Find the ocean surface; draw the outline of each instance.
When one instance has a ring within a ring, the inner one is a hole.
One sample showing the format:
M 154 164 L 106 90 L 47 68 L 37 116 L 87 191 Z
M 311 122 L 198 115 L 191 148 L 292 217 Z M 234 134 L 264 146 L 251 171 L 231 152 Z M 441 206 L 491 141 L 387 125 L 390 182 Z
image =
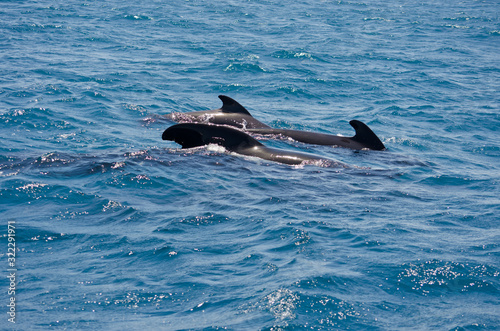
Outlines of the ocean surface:
M 0 307 L 0 330 L 500 330 L 500 3 L 496 1 L 381 1 L 174 0 L 170 1 L 0 1 Z M 247 108 L 255 118 L 271 126 L 353 136 L 349 121 L 355 118 L 368 124 L 388 148 L 384 151 L 360 151 L 264 138 L 265 146 L 312 153 L 344 164 L 290 166 L 242 156 L 212 147 L 183 150 L 174 142 L 160 140 L 162 132 L 173 124 L 164 114 L 220 108 L 219 94 L 230 96 Z M 11 308 L 7 306 L 14 297 L 15 323 L 9 322 Z M 16 251 L 13 261 L 7 246 L 14 240 Z M 15 275 L 15 293 L 9 292 L 11 272 Z M 14 228 L 9 238 L 8 221 Z

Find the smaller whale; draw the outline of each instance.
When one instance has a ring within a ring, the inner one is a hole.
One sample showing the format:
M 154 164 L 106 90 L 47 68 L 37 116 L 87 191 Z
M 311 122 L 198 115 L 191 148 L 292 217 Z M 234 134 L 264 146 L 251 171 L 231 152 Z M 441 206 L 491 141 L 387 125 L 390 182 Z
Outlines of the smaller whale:
M 243 155 L 257 157 L 266 160 L 291 165 L 297 165 L 319 161 L 333 162 L 315 155 L 290 151 L 267 147 L 246 133 L 238 129 L 226 126 L 194 123 L 184 123 L 174 125 L 166 129 L 162 135 L 162 139 L 176 142 L 184 148 L 190 148 L 212 144 L 216 144 L 223 147 L 228 151 L 237 153 Z M 335 162 L 336 165 L 340 164 Z
M 245 108 L 232 98 L 222 95 L 218 96 L 224 104 L 221 108 L 213 110 L 182 113 L 172 113 L 165 116 L 174 121 L 184 123 L 208 123 L 233 126 L 244 130 L 252 134 L 288 137 L 297 141 L 310 144 L 337 146 L 349 148 L 357 150 L 365 149 L 378 150 L 386 150 L 385 146 L 372 130 L 368 126 L 362 122 L 357 120 L 353 120 L 348 123 L 355 129 L 356 135 L 349 137 L 305 131 L 272 128 L 254 118 Z
M 265 128 L 272 129 L 269 126 L 257 120 L 241 105 L 233 99 L 223 95 L 219 95 L 219 97 L 223 103 L 222 108 L 205 111 L 199 111 L 183 113 L 173 113 L 165 115 L 167 118 L 176 122 L 189 123 L 193 122 L 198 123 L 210 123 L 220 125 L 227 125 L 243 129 L 256 129 Z

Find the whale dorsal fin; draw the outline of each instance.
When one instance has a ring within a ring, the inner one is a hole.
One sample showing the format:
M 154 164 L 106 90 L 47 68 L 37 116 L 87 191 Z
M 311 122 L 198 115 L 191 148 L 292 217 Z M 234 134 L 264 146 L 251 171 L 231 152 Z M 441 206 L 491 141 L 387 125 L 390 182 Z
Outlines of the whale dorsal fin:
M 252 116 L 245 108 L 236 101 L 233 99 L 227 96 L 221 95 L 217 96 L 220 98 L 223 103 L 223 105 L 221 108 L 222 112 L 227 113 L 238 113 L 247 115 Z
M 374 150 L 384 150 L 386 149 L 384 145 L 371 129 L 364 123 L 357 120 L 352 120 L 348 123 L 355 129 L 356 133 L 354 137 L 352 137 L 353 140 L 358 142 L 364 145 L 368 148 Z

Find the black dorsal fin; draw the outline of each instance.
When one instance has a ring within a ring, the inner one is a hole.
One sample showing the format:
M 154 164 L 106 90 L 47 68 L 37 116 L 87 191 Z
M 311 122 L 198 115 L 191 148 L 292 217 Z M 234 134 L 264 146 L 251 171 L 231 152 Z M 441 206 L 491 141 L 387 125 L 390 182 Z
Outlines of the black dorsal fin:
M 221 108 L 222 112 L 227 113 L 236 113 L 243 114 L 251 116 L 251 114 L 241 105 L 238 102 L 231 98 L 227 96 L 221 95 L 217 96 L 220 98 L 223 103 L 223 105 Z
M 384 145 L 371 129 L 367 125 L 360 121 L 356 120 L 352 120 L 348 123 L 355 129 L 356 133 L 354 137 L 352 137 L 353 140 L 358 142 L 364 145 L 368 148 L 374 150 L 384 150 L 386 149 Z

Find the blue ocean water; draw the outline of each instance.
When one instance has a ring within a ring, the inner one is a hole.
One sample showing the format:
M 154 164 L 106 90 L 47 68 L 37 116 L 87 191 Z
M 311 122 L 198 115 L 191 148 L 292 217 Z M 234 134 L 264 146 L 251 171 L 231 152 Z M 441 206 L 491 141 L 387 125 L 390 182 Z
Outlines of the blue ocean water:
M 497 1 L 284 1 L 262 0 L 236 1 L 62 1 L 0 1 L 0 171 L 1 263 L 0 297 L 3 329 L 156 330 L 342 330 L 500 330 L 499 130 L 500 126 L 500 7 Z M 388 147 L 388 151 L 357 151 L 285 141 L 263 140 L 269 146 L 312 153 L 347 164 L 349 167 L 289 166 L 210 149 L 180 150 L 177 144 L 160 140 L 162 131 L 174 123 L 162 118 L 164 114 L 220 108 L 219 93 L 236 99 L 261 121 L 275 127 L 353 135 L 349 121 L 356 118 L 368 124 Z M 8 221 L 15 222 L 16 295 L 8 294 Z M 8 322 L 8 302 L 16 299 L 15 324 Z

